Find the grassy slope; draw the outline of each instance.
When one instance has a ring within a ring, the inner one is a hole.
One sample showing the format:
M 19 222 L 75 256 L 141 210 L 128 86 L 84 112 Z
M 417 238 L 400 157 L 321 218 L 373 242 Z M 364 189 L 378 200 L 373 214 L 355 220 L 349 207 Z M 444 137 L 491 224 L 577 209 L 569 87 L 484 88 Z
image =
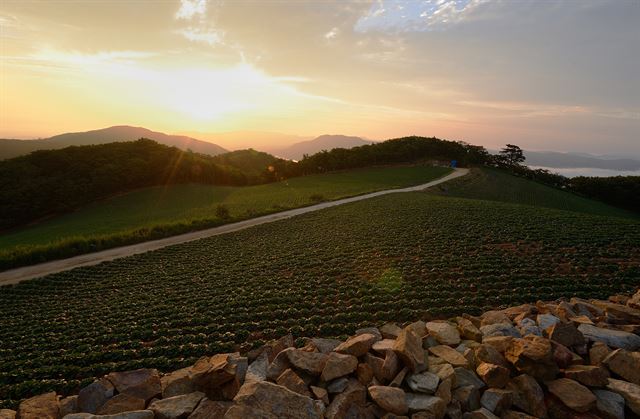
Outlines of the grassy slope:
M 516 203 L 534 206 L 552 208 L 600 215 L 633 218 L 639 218 L 636 214 L 593 200 L 581 197 L 577 195 L 522 178 L 517 177 L 496 169 L 484 168 L 474 168 L 469 175 L 435 187 L 430 189 L 431 192 L 446 196 Z
M 188 223 L 195 220 L 216 218 L 215 211 L 218 204 L 223 204 L 228 208 L 233 219 L 245 218 L 255 215 L 312 204 L 312 195 L 321 195 L 323 199 L 333 200 L 379 190 L 410 186 L 427 182 L 451 172 L 448 168 L 417 166 L 373 168 L 345 172 L 294 178 L 283 182 L 247 187 L 229 187 L 195 184 L 148 188 L 119 196 L 105 201 L 95 203 L 77 211 L 16 231 L 0 235 L 0 249 L 6 252 L 11 251 L 11 247 L 19 245 L 42 245 L 75 237 L 91 237 L 120 233 L 151 226 L 174 223 Z
M 422 193 L 403 193 L 357 202 L 243 230 L 54 275 L 0 289 L 0 395 L 15 400 L 52 389 L 71 392 L 83 379 L 85 384 L 109 371 L 153 366 L 165 371 L 192 364 L 200 355 L 231 351 L 245 340 L 256 346 L 264 340 L 292 332 L 296 336 L 338 336 L 352 333 L 355 329 L 388 321 L 401 322 L 510 305 L 572 296 L 601 297 L 632 290 L 640 275 L 640 221 L 489 201 L 440 197 Z

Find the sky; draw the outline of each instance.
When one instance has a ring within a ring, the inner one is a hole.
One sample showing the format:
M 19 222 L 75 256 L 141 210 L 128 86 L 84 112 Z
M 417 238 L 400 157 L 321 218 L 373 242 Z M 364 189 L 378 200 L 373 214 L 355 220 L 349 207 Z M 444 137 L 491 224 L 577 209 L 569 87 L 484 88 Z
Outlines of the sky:
M 243 0 L 1 0 L 0 9 L 0 138 L 35 138 L 126 124 L 171 133 L 211 133 L 242 130 L 278 132 L 304 136 L 327 134 L 356 135 L 378 140 L 408 135 L 433 136 L 496 148 L 508 142 L 533 150 L 579 151 L 601 154 L 640 155 L 640 0 L 501 0 L 357 1 Z

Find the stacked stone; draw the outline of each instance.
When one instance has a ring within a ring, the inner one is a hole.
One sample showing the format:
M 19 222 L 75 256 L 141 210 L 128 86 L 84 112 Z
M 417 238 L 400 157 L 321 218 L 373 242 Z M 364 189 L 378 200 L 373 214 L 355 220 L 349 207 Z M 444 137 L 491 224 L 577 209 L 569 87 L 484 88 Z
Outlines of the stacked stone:
M 81 390 L 79 394 L 61 399 L 53 392 L 22 401 L 17 411 L 0 410 L 0 419 L 81 419 L 267 418 L 409 418 L 413 419 L 468 418 L 597 418 L 612 419 L 640 416 L 640 291 L 632 297 L 615 296 L 606 301 L 574 298 L 568 301 L 543 302 L 487 312 L 478 317 L 465 315 L 447 320 L 418 321 L 402 327 L 390 322 L 379 328 L 362 329 L 345 341 L 317 338 L 308 339 L 304 347 L 296 349 L 291 335 L 242 356 L 238 353 L 220 354 L 200 359 L 193 366 L 163 375 L 150 369 L 111 373 Z

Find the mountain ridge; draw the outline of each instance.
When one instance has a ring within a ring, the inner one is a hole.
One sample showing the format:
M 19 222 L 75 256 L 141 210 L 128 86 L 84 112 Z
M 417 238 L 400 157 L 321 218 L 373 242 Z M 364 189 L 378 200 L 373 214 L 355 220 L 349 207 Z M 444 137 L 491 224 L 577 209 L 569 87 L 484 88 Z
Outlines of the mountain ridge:
M 140 138 L 147 138 L 162 144 L 213 156 L 228 152 L 225 148 L 213 143 L 182 135 L 172 135 L 147 129 L 148 128 L 123 125 L 118 125 L 105 128 L 80 132 L 65 133 L 43 139 L 26 140 L 0 139 L 0 159 L 6 159 L 26 154 L 39 150 L 48 150 L 64 148 L 70 146 L 95 145 L 127 141 L 134 141 Z

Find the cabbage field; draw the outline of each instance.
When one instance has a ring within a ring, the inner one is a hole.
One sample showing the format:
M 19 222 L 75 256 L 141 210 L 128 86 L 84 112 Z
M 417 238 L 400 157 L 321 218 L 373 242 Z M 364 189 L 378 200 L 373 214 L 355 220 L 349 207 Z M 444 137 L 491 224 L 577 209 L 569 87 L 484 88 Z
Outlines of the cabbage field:
M 19 399 L 51 389 L 67 393 L 109 371 L 148 367 L 169 371 L 192 363 L 202 355 L 240 348 L 246 350 L 289 332 L 296 336 L 345 336 L 358 328 L 388 321 L 400 322 L 466 312 L 474 314 L 490 308 L 565 296 L 600 297 L 627 292 L 640 283 L 640 221 L 505 203 L 435 196 L 423 193 L 394 194 L 316 212 L 230 234 L 205 239 L 0 288 L 0 406 L 14 406 Z

